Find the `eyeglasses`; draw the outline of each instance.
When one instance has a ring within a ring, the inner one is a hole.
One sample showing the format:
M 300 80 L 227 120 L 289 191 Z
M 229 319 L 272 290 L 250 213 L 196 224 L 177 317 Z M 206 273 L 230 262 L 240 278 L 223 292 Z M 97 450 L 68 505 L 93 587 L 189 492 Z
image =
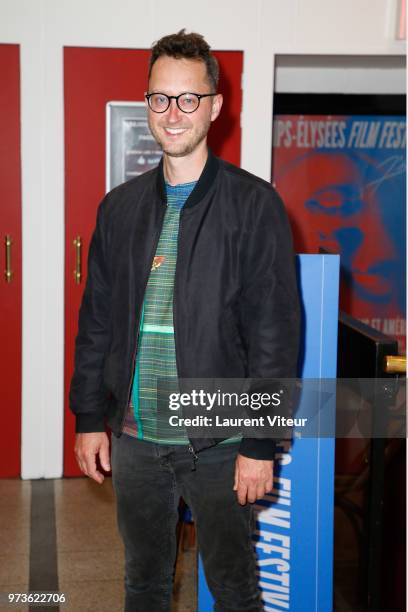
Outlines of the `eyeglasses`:
M 146 93 L 145 97 L 151 110 L 157 113 L 162 113 L 166 112 L 170 105 L 171 99 L 175 99 L 178 108 L 185 113 L 194 113 L 199 107 L 201 98 L 218 95 L 216 93 L 200 94 L 186 92 L 182 93 L 177 96 L 169 96 L 159 92 L 157 93 Z

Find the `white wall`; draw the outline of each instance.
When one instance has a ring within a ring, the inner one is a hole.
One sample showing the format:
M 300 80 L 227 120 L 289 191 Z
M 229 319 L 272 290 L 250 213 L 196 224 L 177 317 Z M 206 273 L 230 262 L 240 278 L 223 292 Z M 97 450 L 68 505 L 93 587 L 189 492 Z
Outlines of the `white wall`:
M 274 86 L 275 92 L 296 93 L 332 93 L 355 94 L 406 94 L 406 57 L 392 55 L 386 56 L 292 55 L 277 55 L 275 59 L 275 77 Z
M 66 45 L 147 48 L 161 36 L 184 27 L 204 34 L 214 49 L 244 50 L 244 91 L 242 121 L 242 166 L 268 180 L 271 164 L 271 138 L 275 56 L 294 55 L 398 56 L 405 53 L 404 43 L 395 40 L 397 0 L 267 0 L 209 0 L 199 3 L 180 0 L 0 0 L 0 42 L 21 44 L 23 227 L 23 431 L 22 478 L 57 477 L 62 473 L 64 280 L 64 173 L 62 48 Z M 279 82 L 295 88 L 301 77 L 297 61 L 276 74 Z M 379 71 L 371 81 L 387 82 L 387 88 L 399 93 L 401 88 L 401 65 L 397 76 Z M 321 87 L 333 77 L 329 66 L 312 74 Z M 364 83 L 366 71 L 362 70 L 357 77 Z M 260 90 L 264 104 L 259 105 Z

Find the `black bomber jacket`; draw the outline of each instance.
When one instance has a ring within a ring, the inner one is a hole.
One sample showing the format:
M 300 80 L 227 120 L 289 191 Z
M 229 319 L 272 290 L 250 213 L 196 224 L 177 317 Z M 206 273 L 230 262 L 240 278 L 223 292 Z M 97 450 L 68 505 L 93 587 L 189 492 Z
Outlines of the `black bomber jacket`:
M 299 340 L 299 303 L 290 228 L 282 201 L 269 183 L 216 157 L 209 151 L 204 170 L 183 208 L 180 218 L 173 309 L 177 369 L 179 378 L 230 378 L 295 378 Z M 70 408 L 76 415 L 76 432 L 104 432 L 106 423 L 119 437 L 129 401 L 137 351 L 137 334 L 145 291 L 167 206 L 162 161 L 158 167 L 117 187 L 106 195 L 99 207 L 88 258 L 88 275 L 79 315 L 79 327 L 75 348 L 75 368 L 70 389 Z M 245 438 L 241 440 L 239 453 L 258 459 L 274 459 L 275 440 Z M 211 446 L 220 440 L 190 438 L 192 453 Z

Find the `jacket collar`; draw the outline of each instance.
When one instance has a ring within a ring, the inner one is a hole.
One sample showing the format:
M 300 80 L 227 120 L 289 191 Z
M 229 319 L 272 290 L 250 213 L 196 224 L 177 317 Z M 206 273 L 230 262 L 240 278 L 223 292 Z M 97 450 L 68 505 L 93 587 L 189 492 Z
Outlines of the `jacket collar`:
M 208 155 L 206 163 L 202 172 L 193 190 L 185 203 L 183 208 L 192 207 L 202 200 L 207 193 L 214 182 L 219 168 L 219 161 L 208 148 Z M 158 167 L 157 180 L 157 191 L 161 200 L 166 203 L 166 195 L 165 182 L 163 168 L 163 159 L 161 159 Z

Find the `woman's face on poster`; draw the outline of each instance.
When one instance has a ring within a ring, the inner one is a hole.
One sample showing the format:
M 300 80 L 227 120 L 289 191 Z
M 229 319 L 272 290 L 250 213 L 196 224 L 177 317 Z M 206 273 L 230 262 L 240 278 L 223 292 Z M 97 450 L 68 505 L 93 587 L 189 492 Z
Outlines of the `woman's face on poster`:
M 277 176 L 276 187 L 291 211 L 295 236 L 299 236 L 305 250 L 318 252 L 320 247 L 329 252 L 340 254 L 345 281 L 360 299 L 383 304 L 392 300 L 396 280 L 393 276 L 395 272 L 397 260 L 397 249 L 384 225 L 381 212 L 381 179 L 363 175 L 358 162 L 348 155 L 313 152 L 295 160 L 285 171 L 282 182 Z

